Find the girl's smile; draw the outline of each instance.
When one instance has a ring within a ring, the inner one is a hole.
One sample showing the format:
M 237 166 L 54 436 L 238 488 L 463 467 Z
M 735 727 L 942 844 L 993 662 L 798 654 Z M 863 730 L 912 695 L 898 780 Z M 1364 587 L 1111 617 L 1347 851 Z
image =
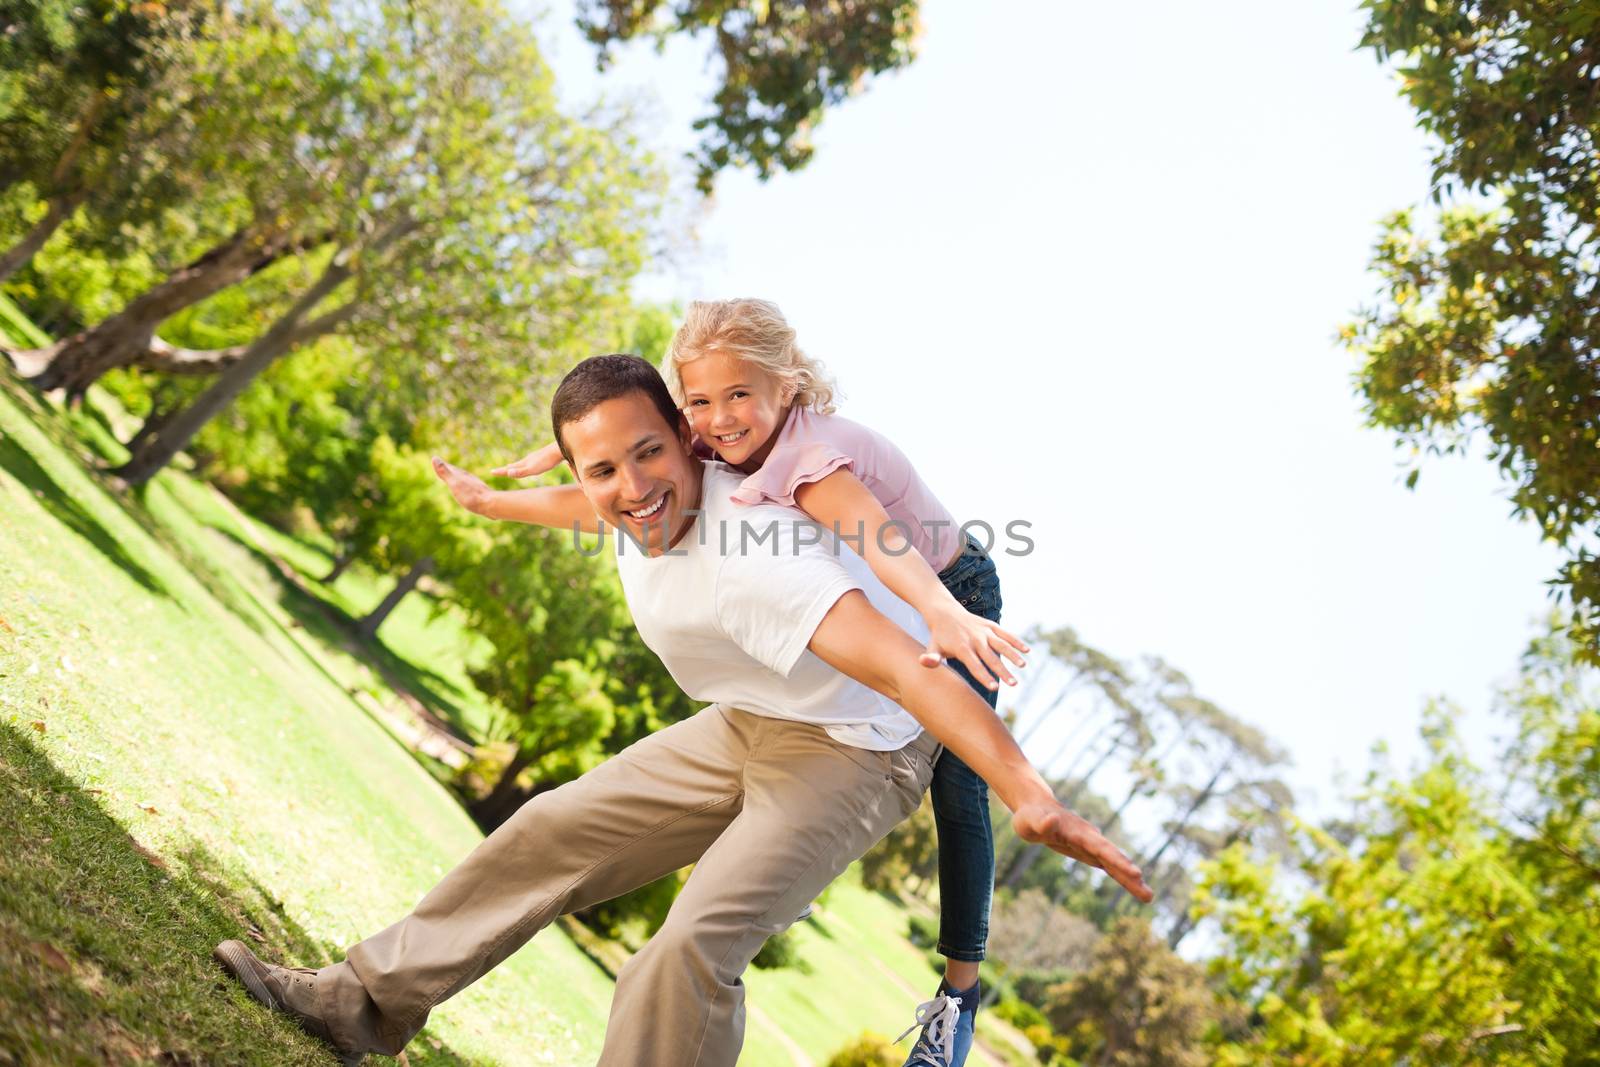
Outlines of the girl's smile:
M 679 369 L 684 393 L 684 412 L 693 430 L 727 463 L 749 474 L 759 468 L 769 454 L 787 417 L 790 399 L 777 378 L 727 352 L 715 351 L 682 364 Z

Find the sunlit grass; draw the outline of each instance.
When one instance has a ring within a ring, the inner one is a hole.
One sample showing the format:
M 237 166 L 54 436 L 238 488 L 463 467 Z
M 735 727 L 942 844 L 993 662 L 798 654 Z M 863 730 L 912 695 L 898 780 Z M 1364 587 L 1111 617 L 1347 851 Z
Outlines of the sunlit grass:
M 216 938 L 261 929 L 263 953 L 299 963 L 319 964 L 400 915 L 480 838 L 461 808 L 358 705 L 252 573 L 221 553 L 221 534 L 192 517 L 182 498 L 205 490 L 177 474 L 164 474 L 132 505 L 107 494 L 68 449 L 73 439 L 52 410 L 10 386 L 0 393 L 0 696 L 8 844 L 0 864 L 0 1048 L 32 1062 L 125 1061 L 166 1051 L 194 1062 L 316 1062 L 319 1052 L 220 979 L 207 953 Z M 603 1030 L 611 984 L 557 931 L 551 931 L 436 1015 L 428 1033 L 413 1046 L 413 1060 L 570 1064 L 593 1061 Z

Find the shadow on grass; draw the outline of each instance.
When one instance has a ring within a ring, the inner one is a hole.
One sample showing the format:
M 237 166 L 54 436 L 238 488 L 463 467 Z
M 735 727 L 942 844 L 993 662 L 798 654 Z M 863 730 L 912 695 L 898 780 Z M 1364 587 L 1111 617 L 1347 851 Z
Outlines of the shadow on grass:
M 94 547 L 112 563 L 152 593 L 165 597 L 171 596 L 165 585 L 126 551 L 104 526 L 66 492 L 44 468 L 11 435 L 0 436 L 0 466 L 35 496 L 51 515 Z
M 284 576 L 273 558 L 232 530 L 213 524 L 212 529 L 233 541 L 257 560 L 277 585 L 279 603 L 310 636 L 323 643 L 348 649 L 380 674 L 393 678 L 444 726 L 459 738 L 474 743 L 482 742 L 467 729 L 464 708 L 450 695 L 463 696 L 458 686 L 447 679 L 396 654 L 381 642 L 364 640 L 357 633 L 358 620 L 333 603 L 315 596 Z
M 211 961 L 211 948 L 225 937 L 245 939 L 264 959 L 314 966 L 333 962 L 328 948 L 307 933 L 264 886 L 224 866 L 200 845 L 166 858 L 145 849 L 86 792 L 14 725 L 0 722 L 0 821 L 10 829 L 0 857 L 0 1063 L 306 1064 L 332 1063 L 325 1047 L 253 1001 Z M 467 1060 L 426 1038 L 407 1051 L 412 1064 L 461 1064 Z

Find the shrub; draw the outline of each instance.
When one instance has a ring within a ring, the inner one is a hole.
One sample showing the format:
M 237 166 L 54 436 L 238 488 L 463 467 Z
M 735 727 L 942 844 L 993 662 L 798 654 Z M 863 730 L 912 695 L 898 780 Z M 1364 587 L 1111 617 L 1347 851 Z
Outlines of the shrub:
M 908 938 L 912 944 L 920 948 L 931 948 L 937 945 L 939 925 L 937 920 L 917 915 L 910 915 L 908 922 Z
M 826 1067 L 900 1067 L 903 1060 L 886 1038 L 868 1031 L 848 1045 L 835 1052 L 827 1062 Z
M 1020 1030 L 1027 1031 L 1031 1027 L 1047 1025 L 1044 1015 L 1036 1006 L 1023 1000 L 1009 997 L 998 1002 L 991 1009 L 994 1015 Z
M 809 970 L 800 954 L 793 930 L 786 930 L 768 939 L 754 958 L 752 962 L 755 967 L 764 969 L 795 968 L 807 974 Z

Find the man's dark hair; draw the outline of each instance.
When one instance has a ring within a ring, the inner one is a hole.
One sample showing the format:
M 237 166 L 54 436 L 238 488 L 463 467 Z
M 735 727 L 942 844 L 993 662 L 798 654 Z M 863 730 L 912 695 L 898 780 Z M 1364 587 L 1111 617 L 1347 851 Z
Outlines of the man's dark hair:
M 672 434 L 678 432 L 681 415 L 656 367 L 638 356 L 625 354 L 609 354 L 586 358 L 568 372 L 554 394 L 551 404 L 551 422 L 556 441 L 563 456 L 570 465 L 572 458 L 562 432 L 566 424 L 582 418 L 603 402 L 637 391 L 643 393 L 657 407 Z

